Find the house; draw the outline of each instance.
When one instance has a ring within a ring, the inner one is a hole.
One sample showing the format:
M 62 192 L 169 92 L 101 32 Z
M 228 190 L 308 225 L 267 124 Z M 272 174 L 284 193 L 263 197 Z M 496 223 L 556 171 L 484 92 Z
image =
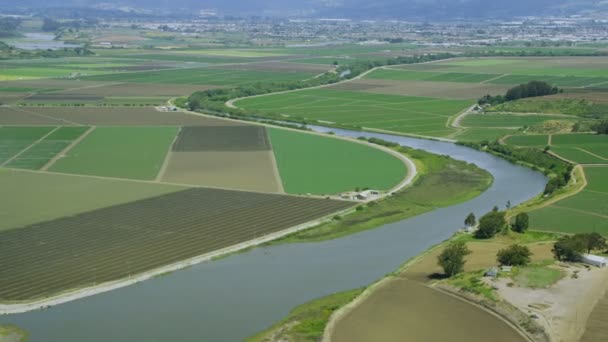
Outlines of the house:
M 584 254 L 581 261 L 586 264 L 596 266 L 602 268 L 607 266 L 608 264 L 608 258 L 590 254 Z
M 486 277 L 491 277 L 496 278 L 498 275 L 498 269 L 495 267 L 493 267 L 489 269 L 484 273 L 485 278 Z

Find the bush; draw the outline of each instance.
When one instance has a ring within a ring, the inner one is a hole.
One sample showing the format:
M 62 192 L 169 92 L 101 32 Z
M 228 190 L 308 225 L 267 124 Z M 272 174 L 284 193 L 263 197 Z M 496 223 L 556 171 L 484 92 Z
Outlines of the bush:
M 495 235 L 503 229 L 506 224 L 505 216 L 505 212 L 495 211 L 494 210 L 482 216 L 479 222 L 479 229 L 475 232 L 475 237 L 481 239 L 486 239 L 494 237 Z
M 523 233 L 528 230 L 529 224 L 529 217 L 527 213 L 523 212 L 521 213 L 520 213 L 516 216 L 515 221 L 512 228 L 515 231 L 519 233 Z
M 451 277 L 463 271 L 465 262 L 464 257 L 472 252 L 466 247 L 465 242 L 461 241 L 457 242 L 453 242 L 448 245 L 438 257 L 438 265 L 443 268 L 444 272 L 447 276 Z
M 553 252 L 557 260 L 564 261 L 576 262 L 581 260 L 582 255 L 586 250 L 587 245 L 585 239 L 579 234 L 572 236 L 565 236 L 559 239 L 554 245 Z
M 600 134 L 608 134 L 608 120 L 603 120 L 605 121 L 602 121 L 593 125 L 592 125 L 591 129 L 597 133 Z
M 503 265 L 514 266 L 522 266 L 527 265 L 530 261 L 531 253 L 528 247 L 515 244 L 505 249 L 500 250 L 497 254 L 497 259 L 499 263 Z

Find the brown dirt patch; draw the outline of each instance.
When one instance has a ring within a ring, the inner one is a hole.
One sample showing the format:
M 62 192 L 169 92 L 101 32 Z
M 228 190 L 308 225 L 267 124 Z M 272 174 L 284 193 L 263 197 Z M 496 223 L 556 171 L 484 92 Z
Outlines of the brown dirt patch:
M 168 182 L 235 189 L 268 192 L 280 192 L 280 180 L 275 177 L 272 151 L 249 151 L 241 152 L 210 151 L 206 152 L 172 152 L 162 181 Z
M 152 107 L 68 107 L 64 106 L 48 107 L 36 107 L 38 106 L 26 107 L 24 106 L 17 109 L 44 116 L 79 124 L 86 125 L 112 126 L 129 125 L 141 126 L 145 125 L 152 126 L 158 125 L 175 126 L 212 126 L 243 125 L 234 122 L 207 117 L 203 117 L 179 112 L 162 112 L 158 111 Z M 35 124 L 30 122 L 24 116 L 23 121 L 13 121 L 13 124 Z M 3 120 L 0 116 L 0 124 L 3 124 Z
M 487 94 L 495 95 L 504 93 L 510 87 L 503 85 L 468 83 L 446 82 L 434 82 L 382 80 L 363 79 L 336 85 L 329 88 L 344 90 L 364 91 L 364 92 L 372 93 L 418 96 L 427 97 L 455 99 L 476 99 Z
M 494 342 L 504 342 L 525 341 L 514 329 L 496 317 L 473 305 L 413 281 L 405 279 L 392 279 L 382 285 L 354 310 L 347 314 L 337 322 L 331 338 L 332 342 L 383 341 L 420 341 L 485 342 L 490 339 Z
M 64 124 L 63 122 L 58 120 L 26 112 L 20 111 L 14 108 L 8 107 L 0 107 L 0 125 L 53 125 Z
M 228 65 L 223 65 L 211 68 L 227 69 L 232 70 L 261 71 L 284 72 L 299 72 L 322 73 L 329 70 L 331 67 L 316 64 L 285 62 L 261 62 L 259 63 L 238 64 Z
M 605 341 L 608 336 L 608 322 L 606 319 L 608 316 L 608 293 L 607 291 L 603 298 L 600 299 L 593 309 L 586 324 L 586 328 L 580 342 L 596 342 Z

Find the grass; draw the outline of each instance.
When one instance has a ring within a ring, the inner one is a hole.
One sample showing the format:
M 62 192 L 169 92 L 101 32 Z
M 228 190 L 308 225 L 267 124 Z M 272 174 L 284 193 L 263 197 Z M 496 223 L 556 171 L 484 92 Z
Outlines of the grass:
M 499 105 L 488 108 L 486 111 L 493 112 L 535 113 L 548 114 L 564 114 L 585 117 L 608 117 L 608 104 L 604 103 L 599 103 L 583 99 L 569 98 L 563 99 L 551 97 L 541 97 L 507 102 Z
M 416 161 L 419 176 L 413 185 L 381 201 L 363 206 L 354 213 L 339 220 L 335 220 L 307 230 L 290 235 L 273 243 L 298 242 L 313 242 L 333 239 L 370 229 L 418 215 L 442 207 L 465 201 L 482 193 L 492 182 L 491 175 L 471 164 L 454 160 L 448 157 L 435 155 L 422 151 L 403 148 L 400 150 Z
M 446 82 L 478 83 L 486 81 L 500 76 L 500 74 L 486 74 L 464 73 L 448 73 L 436 72 L 416 71 L 393 69 L 379 69 L 367 75 L 366 78 L 373 79 L 381 79 L 402 81 L 406 80 Z
M 182 187 L 157 184 L 149 184 L 136 182 L 44 173 L 36 173 L 24 171 L 0 169 L 0 186 L 6 194 L 12 195 L 0 197 L 0 207 L 4 208 L 0 212 L 0 231 L 23 226 L 34 223 L 72 215 L 82 212 L 176 191 L 182 190 Z
M 497 301 L 496 295 L 493 289 L 488 285 L 481 280 L 483 276 L 485 271 L 481 271 L 462 273 L 457 275 L 445 281 L 449 284 L 462 290 L 463 291 L 471 293 L 482 296 L 487 299 L 493 301 Z
M 519 286 L 531 288 L 547 288 L 554 284 L 564 277 L 564 273 L 560 270 L 555 268 L 549 267 L 550 263 L 539 263 L 524 267 L 520 267 L 515 270 L 515 274 L 513 276 L 514 283 Z
M 369 146 L 338 139 L 277 129 L 271 129 L 269 133 L 273 147 L 284 188 L 288 193 L 303 194 L 307 193 L 320 194 L 333 194 L 348 191 L 352 191 L 356 188 L 368 188 L 378 190 L 388 190 L 396 185 L 405 177 L 407 170 L 402 161 L 387 153 Z
M 330 317 L 336 310 L 349 303 L 362 293 L 363 289 L 356 289 L 337 293 L 303 304 L 295 308 L 283 319 L 269 328 L 245 340 L 248 342 L 258 342 L 272 340 L 283 340 L 295 342 L 314 341 L 319 341 L 323 335 L 325 327 L 329 321 Z
M 472 142 L 487 141 L 494 141 L 506 135 L 515 132 L 511 129 L 497 128 L 467 128 L 467 129 L 447 137 L 461 141 L 468 141 Z
M 151 180 L 155 178 L 159 171 L 168 150 L 177 132 L 177 127 L 98 127 L 68 153 L 66 157 L 59 160 L 51 167 L 51 171 L 69 173 L 124 178 L 143 179 Z
M 363 127 L 397 132 L 436 136 L 444 136 L 456 130 L 447 127 L 448 119 L 473 103 L 471 100 L 451 100 L 431 98 L 381 94 L 376 94 L 328 89 L 315 89 L 240 100 L 236 102 L 237 106 L 279 116 L 284 115 L 294 118 L 302 118 L 308 120 L 320 120 L 355 127 Z
M 0 341 L 13 342 L 28 341 L 28 333 L 14 325 L 4 325 L 0 324 Z

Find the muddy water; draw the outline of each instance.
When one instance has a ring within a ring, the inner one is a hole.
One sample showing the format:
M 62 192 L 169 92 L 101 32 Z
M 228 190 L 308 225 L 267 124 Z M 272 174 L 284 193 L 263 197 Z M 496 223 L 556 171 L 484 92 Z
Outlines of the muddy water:
M 472 211 L 478 216 L 490 210 L 495 205 L 504 206 L 509 200 L 514 205 L 535 196 L 543 190 L 546 179 L 543 175 L 484 153 L 449 143 L 376 134 L 332 130 L 338 134 L 348 136 L 374 136 L 474 163 L 490 172 L 494 177 L 494 184 L 480 196 L 465 203 L 441 209 L 379 228 L 327 242 L 283 245 L 256 249 L 216 261 L 202 264 L 132 286 L 39 311 L 16 315 L 0 317 L 0 322 L 14 324 L 30 332 L 30 341 L 199 341 L 238 341 L 269 326 L 283 317 L 297 305 L 334 292 L 365 286 L 393 271 L 407 259 L 450 237 L 460 226 L 467 214 Z
M 405 279 L 393 279 L 384 284 L 351 313 L 343 317 L 336 325 L 332 338 L 332 342 L 404 341 L 439 341 L 462 342 L 511 342 L 526 341 L 511 327 L 496 317 L 477 307 L 451 296 L 425 286 L 417 282 Z

